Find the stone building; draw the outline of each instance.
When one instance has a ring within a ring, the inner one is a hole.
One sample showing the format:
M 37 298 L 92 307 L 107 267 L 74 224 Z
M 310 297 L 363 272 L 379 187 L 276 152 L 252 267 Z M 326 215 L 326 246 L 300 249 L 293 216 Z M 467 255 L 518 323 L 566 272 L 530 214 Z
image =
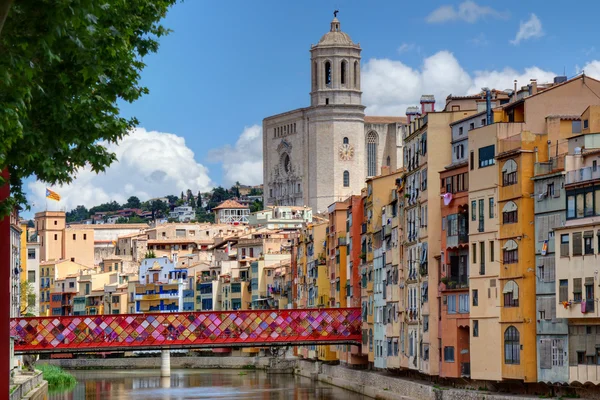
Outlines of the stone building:
M 264 195 L 267 205 L 309 206 L 317 213 L 326 211 L 328 206 L 337 201 L 341 201 L 354 194 L 359 194 L 367 177 L 379 175 L 380 168 L 388 165 L 393 171 L 402 165 L 401 150 L 405 119 L 401 117 L 365 117 L 361 97 L 361 79 L 360 74 L 361 46 L 350 39 L 349 35 L 341 31 L 340 21 L 336 17 L 331 21 L 330 29 L 317 44 L 311 47 L 311 106 L 289 111 L 265 118 L 263 122 L 263 155 Z

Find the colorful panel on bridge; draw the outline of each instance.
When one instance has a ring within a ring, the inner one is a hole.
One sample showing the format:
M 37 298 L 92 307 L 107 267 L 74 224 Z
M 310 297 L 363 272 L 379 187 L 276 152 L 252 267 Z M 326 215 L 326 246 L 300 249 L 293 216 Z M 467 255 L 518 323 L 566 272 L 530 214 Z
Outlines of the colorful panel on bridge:
M 174 313 L 36 317 L 12 319 L 10 323 L 11 335 L 15 337 L 15 353 L 78 352 L 121 350 L 238 346 L 264 346 L 281 345 L 361 342 L 361 317 L 359 308 L 335 308 L 333 309 L 262 310 Z

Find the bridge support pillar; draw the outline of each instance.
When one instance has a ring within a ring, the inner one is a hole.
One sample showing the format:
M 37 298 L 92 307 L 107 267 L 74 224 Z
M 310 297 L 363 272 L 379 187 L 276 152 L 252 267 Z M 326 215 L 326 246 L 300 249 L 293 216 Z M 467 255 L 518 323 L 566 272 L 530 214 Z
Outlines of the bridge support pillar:
M 171 373 L 170 362 L 170 350 L 162 350 L 161 353 L 161 377 L 170 377 Z

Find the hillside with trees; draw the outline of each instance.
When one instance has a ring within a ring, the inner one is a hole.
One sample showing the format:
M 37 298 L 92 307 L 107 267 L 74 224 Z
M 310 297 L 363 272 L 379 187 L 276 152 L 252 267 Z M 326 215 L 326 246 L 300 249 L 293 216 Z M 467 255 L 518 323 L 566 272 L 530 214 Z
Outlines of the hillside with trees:
M 193 207 L 196 222 L 214 222 L 214 216 L 212 209 L 224 201 L 230 199 L 243 199 L 249 203 L 251 213 L 263 209 L 262 193 L 261 189 L 246 187 L 237 182 L 230 188 L 216 187 L 212 191 L 203 193 L 198 192 L 195 196 L 191 189 L 182 192 L 178 195 L 169 194 L 162 197 L 143 201 L 136 196 L 129 197 L 125 203 L 121 204 L 115 201 L 99 204 L 88 209 L 85 205 L 79 205 L 66 213 L 67 223 L 83 222 L 94 223 L 104 223 L 110 220 L 114 223 L 141 223 L 157 219 L 168 219 L 169 215 L 176 207 L 185 206 Z

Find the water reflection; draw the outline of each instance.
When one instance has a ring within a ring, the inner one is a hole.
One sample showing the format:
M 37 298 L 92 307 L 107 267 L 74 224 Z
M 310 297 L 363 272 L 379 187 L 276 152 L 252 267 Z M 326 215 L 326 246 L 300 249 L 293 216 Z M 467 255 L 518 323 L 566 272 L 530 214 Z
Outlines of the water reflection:
M 72 371 L 78 382 L 72 392 L 51 395 L 50 400 L 111 399 L 140 399 L 149 400 L 158 399 L 162 400 L 173 399 L 179 400 L 198 399 L 250 399 L 273 400 L 277 399 L 310 400 L 316 399 L 329 400 L 338 399 L 351 400 L 366 399 L 366 397 L 338 388 L 308 379 L 291 375 L 271 375 L 258 371 L 218 370 L 173 370 L 170 378 L 160 378 L 160 370 L 121 370 L 117 371 Z

